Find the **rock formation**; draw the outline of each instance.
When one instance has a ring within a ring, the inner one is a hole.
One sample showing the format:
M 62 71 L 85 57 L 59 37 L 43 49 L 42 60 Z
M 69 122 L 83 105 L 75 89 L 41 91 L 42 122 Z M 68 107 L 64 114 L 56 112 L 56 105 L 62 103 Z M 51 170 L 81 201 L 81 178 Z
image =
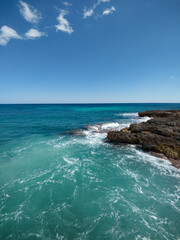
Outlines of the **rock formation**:
M 129 128 L 125 128 L 120 131 L 110 131 L 106 137 L 112 142 L 131 144 L 137 144 L 141 146 L 143 150 L 149 151 L 153 153 L 157 153 L 159 156 L 162 155 L 169 159 L 175 167 L 180 168 L 180 110 L 156 110 L 152 111 L 140 112 L 139 115 L 141 117 L 147 116 L 152 118 L 146 122 L 144 122 L 137 124 L 131 124 Z

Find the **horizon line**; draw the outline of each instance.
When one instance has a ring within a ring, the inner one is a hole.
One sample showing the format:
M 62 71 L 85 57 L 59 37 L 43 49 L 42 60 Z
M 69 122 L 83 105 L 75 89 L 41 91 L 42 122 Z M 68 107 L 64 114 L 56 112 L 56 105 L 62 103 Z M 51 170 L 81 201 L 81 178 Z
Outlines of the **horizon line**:
M 43 102 L 37 103 L 39 102 L 35 103 L 20 103 L 16 102 L 18 103 L 0 103 L 0 105 L 7 105 L 9 104 L 14 105 L 12 104 L 16 105 L 15 104 L 21 105 L 19 104 L 35 104 L 33 105 L 40 104 L 62 104 L 66 105 L 71 104 L 180 104 L 180 102 L 98 102 L 100 103 L 96 102 L 98 103 L 94 102 L 82 102 L 68 103 L 64 102 L 66 103 L 61 102 L 63 103 L 58 103 L 54 102 L 50 103 Z

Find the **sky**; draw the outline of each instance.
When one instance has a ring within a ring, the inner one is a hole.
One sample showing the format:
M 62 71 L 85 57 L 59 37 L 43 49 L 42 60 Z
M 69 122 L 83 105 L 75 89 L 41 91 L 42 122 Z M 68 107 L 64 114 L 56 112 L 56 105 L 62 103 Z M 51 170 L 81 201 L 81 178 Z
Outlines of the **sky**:
M 0 0 L 0 103 L 96 103 L 165 102 L 180 102 L 180 0 L 74 0 L 68 1 L 64 0 Z

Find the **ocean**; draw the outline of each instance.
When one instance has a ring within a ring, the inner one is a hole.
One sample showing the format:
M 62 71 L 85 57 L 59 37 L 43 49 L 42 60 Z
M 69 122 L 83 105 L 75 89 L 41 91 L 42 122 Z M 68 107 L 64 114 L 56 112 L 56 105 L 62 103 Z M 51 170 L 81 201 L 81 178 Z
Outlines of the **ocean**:
M 106 133 L 111 128 L 120 129 L 130 124 L 148 120 L 148 118 L 139 118 L 137 113 L 140 111 L 160 109 L 180 109 L 180 104 L 16 104 L 10 105 L 0 105 L 0 239 L 4 240 L 9 239 L 18 240 L 31 239 L 56 240 L 63 239 L 77 239 L 81 240 L 88 239 L 96 240 L 104 239 L 108 240 L 112 239 L 145 240 L 154 239 L 161 240 L 173 240 L 180 239 L 180 171 L 172 166 L 169 161 L 158 158 L 142 151 L 139 147 L 128 145 L 117 145 L 107 142 Z

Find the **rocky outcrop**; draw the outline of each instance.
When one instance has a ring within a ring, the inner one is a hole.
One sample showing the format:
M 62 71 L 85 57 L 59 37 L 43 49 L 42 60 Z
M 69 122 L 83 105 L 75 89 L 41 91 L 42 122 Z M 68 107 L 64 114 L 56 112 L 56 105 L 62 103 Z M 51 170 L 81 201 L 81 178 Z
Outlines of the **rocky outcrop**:
M 170 160 L 175 167 L 180 168 L 180 110 L 158 111 L 155 110 L 153 111 L 140 112 L 139 115 L 141 117 L 147 116 L 153 118 L 145 122 L 137 124 L 131 124 L 129 128 L 122 129 L 121 131 L 110 131 L 107 136 L 110 141 L 119 143 L 136 144 L 140 145 L 144 150 L 159 154 L 164 156 Z
M 140 117 L 146 117 L 144 116 L 153 117 L 158 117 L 162 118 L 166 117 L 179 116 L 180 118 L 180 110 L 148 110 L 150 111 L 140 112 L 138 113 Z

